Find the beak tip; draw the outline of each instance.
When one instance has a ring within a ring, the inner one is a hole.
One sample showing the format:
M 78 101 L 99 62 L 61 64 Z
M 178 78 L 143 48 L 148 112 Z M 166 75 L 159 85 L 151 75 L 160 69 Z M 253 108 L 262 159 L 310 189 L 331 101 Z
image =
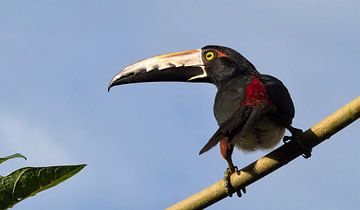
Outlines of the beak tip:
M 114 82 L 112 79 L 108 85 L 107 90 L 109 93 L 110 91 L 110 89 L 114 86 Z
M 118 85 L 119 81 L 117 80 L 119 80 L 118 75 L 115 75 L 111 80 L 108 85 L 107 90 L 109 93 L 110 91 L 110 89 L 115 86 Z
M 110 91 L 110 89 L 114 86 L 112 82 L 108 85 L 107 90 L 109 93 Z

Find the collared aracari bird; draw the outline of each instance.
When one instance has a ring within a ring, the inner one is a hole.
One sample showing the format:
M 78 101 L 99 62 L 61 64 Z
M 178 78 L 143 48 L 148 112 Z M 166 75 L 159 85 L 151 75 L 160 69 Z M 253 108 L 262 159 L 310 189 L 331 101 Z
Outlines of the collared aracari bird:
M 231 196 L 234 191 L 229 181 L 231 173 L 238 172 L 231 158 L 234 146 L 244 151 L 254 151 L 260 149 L 269 149 L 277 145 L 283 136 L 286 128 L 293 134 L 302 131 L 291 126 L 293 117 L 295 112 L 293 102 L 287 89 L 280 80 L 272 76 L 259 73 L 254 66 L 246 58 L 236 51 L 227 47 L 211 45 L 199 49 L 167 54 L 153 57 L 135 63 L 127 67 L 113 77 L 108 87 L 108 90 L 114 86 L 132 83 L 166 81 L 199 82 L 212 83 L 217 87 L 218 91 L 216 95 L 214 106 L 214 112 L 219 128 L 204 147 L 200 150 L 200 154 L 204 153 L 220 143 L 220 150 L 222 157 L 228 162 L 228 168 L 225 173 L 224 182 L 227 193 Z M 241 195 L 240 189 L 236 191 Z

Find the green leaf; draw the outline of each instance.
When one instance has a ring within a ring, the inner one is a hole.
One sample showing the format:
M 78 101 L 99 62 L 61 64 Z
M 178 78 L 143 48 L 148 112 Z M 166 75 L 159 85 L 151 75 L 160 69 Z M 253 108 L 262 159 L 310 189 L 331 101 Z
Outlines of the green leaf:
M 11 208 L 15 204 L 29 197 L 34 195 L 39 192 L 45 190 L 54 186 L 64 181 L 77 173 L 87 165 L 82 164 L 80 165 L 51 166 L 47 167 L 28 167 L 19 169 L 4 177 L 0 176 L 0 209 L 4 209 Z
M 0 159 L 0 164 L 10 159 L 17 158 L 24 158 L 26 161 L 27 158 L 21 154 L 19 153 L 17 153 L 15 154 L 1 158 Z

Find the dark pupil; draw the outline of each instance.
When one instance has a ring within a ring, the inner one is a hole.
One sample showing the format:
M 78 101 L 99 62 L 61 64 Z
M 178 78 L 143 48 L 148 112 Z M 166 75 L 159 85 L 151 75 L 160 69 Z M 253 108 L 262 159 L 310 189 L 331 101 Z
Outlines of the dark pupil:
M 212 53 L 208 53 L 207 56 L 207 58 L 211 58 L 212 57 Z

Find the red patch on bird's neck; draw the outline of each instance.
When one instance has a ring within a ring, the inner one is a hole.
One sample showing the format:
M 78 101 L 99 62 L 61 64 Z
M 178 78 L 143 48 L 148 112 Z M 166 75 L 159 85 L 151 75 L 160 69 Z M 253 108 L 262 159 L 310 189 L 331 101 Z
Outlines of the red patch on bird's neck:
M 258 105 L 262 103 L 270 103 L 270 99 L 266 91 L 265 87 L 261 81 L 255 76 L 254 75 L 250 83 L 248 84 L 247 85 L 245 91 L 245 97 L 243 101 L 243 105 L 247 106 L 251 106 Z

